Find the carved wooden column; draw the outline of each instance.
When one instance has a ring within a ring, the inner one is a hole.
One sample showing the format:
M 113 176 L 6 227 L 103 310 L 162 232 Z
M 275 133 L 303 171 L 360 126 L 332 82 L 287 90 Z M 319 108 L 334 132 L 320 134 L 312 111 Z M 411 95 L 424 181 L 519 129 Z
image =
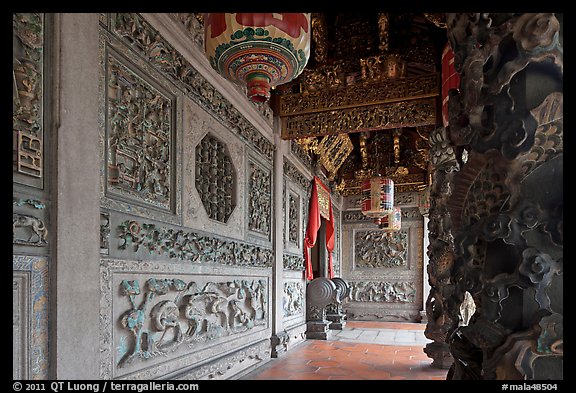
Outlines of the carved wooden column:
M 430 290 L 425 307 L 428 320 L 424 335 L 435 342 L 427 344 L 425 350 L 426 354 L 434 360 L 432 366 L 440 368 L 449 368 L 453 362 L 447 342 L 450 332 L 456 328 L 458 322 L 457 307 L 450 303 L 455 284 L 451 274 L 454 258 L 453 249 L 454 245 L 451 231 L 452 221 L 447 206 L 448 199 L 452 194 L 454 174 L 459 168 L 454 150 L 449 141 L 446 128 L 440 127 L 430 134 L 430 154 L 433 177 L 430 194 L 429 224 L 428 222 L 429 239 L 428 252 L 429 262 L 427 268 L 429 278 Z
M 562 379 L 563 348 L 563 89 L 562 14 L 447 14 L 448 37 L 455 54 L 455 66 L 461 77 L 460 92 L 450 97 L 448 136 L 462 168 L 454 175 L 452 192 L 447 203 L 454 242 L 453 266 L 449 284 L 441 287 L 448 311 L 444 313 L 452 330 L 446 331 L 451 353 L 455 360 L 448 379 Z M 456 327 L 453 318 L 467 291 L 473 298 L 476 310 L 469 323 Z

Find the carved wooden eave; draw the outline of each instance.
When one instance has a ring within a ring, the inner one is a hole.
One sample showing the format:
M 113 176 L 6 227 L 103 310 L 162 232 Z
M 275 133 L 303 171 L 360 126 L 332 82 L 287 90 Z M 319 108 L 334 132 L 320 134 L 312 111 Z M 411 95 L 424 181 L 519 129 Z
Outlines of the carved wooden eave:
M 394 187 L 396 193 L 419 191 L 426 185 L 426 173 L 418 173 L 417 174 L 399 175 L 392 175 L 388 176 L 394 181 Z M 347 197 L 361 194 L 361 187 L 364 179 L 353 178 L 355 179 L 350 179 L 344 180 L 345 186 L 341 192 L 342 196 Z
M 415 77 L 385 80 L 384 82 L 359 84 L 324 90 L 284 95 L 279 98 L 279 115 L 281 119 L 281 139 L 290 139 L 365 131 L 370 131 L 403 127 L 415 127 L 436 124 L 436 110 L 439 81 L 437 72 Z

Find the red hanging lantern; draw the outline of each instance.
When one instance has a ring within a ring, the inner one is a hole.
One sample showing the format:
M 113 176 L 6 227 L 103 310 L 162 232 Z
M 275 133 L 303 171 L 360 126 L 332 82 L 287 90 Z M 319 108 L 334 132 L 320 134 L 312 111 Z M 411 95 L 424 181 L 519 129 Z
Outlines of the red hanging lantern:
M 310 51 L 310 13 L 207 13 L 205 17 L 205 53 L 212 67 L 226 78 L 247 88 L 247 95 L 253 102 L 264 102 L 269 99 L 271 87 L 286 83 L 297 77 L 306 66 Z
M 382 177 L 378 175 L 364 181 L 362 185 L 362 213 L 366 216 L 374 219 L 375 223 L 380 224 L 381 219 L 393 211 L 394 205 L 394 183 L 391 179 Z

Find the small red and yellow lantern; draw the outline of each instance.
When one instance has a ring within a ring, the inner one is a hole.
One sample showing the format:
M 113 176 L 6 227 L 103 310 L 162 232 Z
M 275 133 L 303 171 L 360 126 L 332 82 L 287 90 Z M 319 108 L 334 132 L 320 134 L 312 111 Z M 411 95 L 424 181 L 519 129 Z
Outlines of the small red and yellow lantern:
M 394 183 L 392 179 L 382 177 L 378 175 L 364 181 L 362 185 L 362 213 L 366 216 L 374 219 L 375 224 L 380 224 L 381 219 L 393 212 L 394 206 Z
M 270 97 L 271 87 L 286 83 L 297 77 L 304 69 L 309 58 L 310 49 L 311 13 L 207 13 L 204 18 L 205 38 L 205 53 L 212 67 L 225 78 L 246 87 L 248 97 L 255 102 L 266 102 Z
M 379 224 L 379 228 L 387 232 L 392 232 L 397 231 L 401 229 L 401 209 L 399 206 L 395 206 L 392 211 L 380 219 Z

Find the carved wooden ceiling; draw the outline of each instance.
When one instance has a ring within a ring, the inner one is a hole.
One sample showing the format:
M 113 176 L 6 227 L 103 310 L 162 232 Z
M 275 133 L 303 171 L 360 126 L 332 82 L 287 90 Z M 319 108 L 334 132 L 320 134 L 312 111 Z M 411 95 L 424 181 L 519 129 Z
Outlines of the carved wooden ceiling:
M 440 107 L 440 59 L 447 37 L 442 14 L 392 13 L 312 13 L 312 37 L 310 58 L 304 71 L 295 81 L 276 87 L 270 105 L 281 119 L 283 139 L 291 140 L 321 164 L 328 178 L 336 184 L 336 188 L 345 196 L 359 194 L 361 181 L 376 172 L 390 176 L 395 180 L 397 192 L 417 190 L 427 182 L 428 160 L 428 137 L 431 131 L 441 124 Z

